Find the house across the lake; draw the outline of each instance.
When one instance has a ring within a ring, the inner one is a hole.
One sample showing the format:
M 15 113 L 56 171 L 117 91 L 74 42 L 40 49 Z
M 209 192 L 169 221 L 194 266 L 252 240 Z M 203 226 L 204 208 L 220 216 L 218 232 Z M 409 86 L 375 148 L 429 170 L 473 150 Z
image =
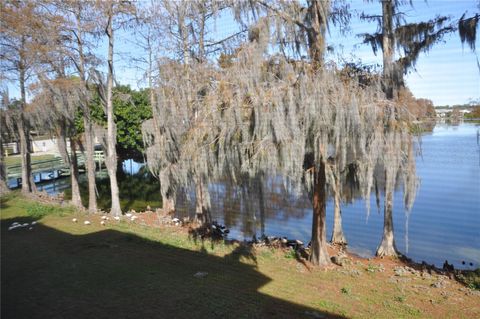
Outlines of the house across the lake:
M 435 108 L 436 114 L 436 115 L 438 118 L 442 118 L 449 117 L 453 111 L 457 111 L 463 116 L 466 114 L 471 113 L 471 110 L 467 109 L 463 109 L 445 108 L 437 108 L 436 110 Z
M 33 138 L 32 143 L 32 153 L 38 153 L 53 154 L 57 155 L 60 154 L 58 147 L 57 138 L 51 138 L 47 136 L 39 136 Z M 20 151 L 20 146 L 18 141 L 14 141 L 16 142 L 4 143 L 3 146 L 4 152 L 4 156 L 10 156 L 8 155 L 18 154 Z M 70 150 L 70 142 L 67 137 L 67 150 Z M 98 140 L 95 136 L 95 145 L 98 145 Z

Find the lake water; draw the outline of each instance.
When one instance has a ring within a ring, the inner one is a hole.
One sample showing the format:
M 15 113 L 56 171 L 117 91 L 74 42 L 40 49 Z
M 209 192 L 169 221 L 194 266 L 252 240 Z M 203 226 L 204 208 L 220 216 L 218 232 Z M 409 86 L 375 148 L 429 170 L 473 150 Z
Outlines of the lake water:
M 440 267 L 446 259 L 459 268 L 471 269 L 480 267 L 480 148 L 478 138 L 480 125 L 471 123 L 463 123 L 456 126 L 445 124 L 437 124 L 432 132 L 424 134 L 421 139 L 421 153 L 417 157 L 417 174 L 420 180 L 420 184 L 412 211 L 407 217 L 404 211 L 402 190 L 395 192 L 394 211 L 395 237 L 397 248 L 415 261 L 425 261 Z M 269 178 L 263 183 L 264 201 L 264 211 L 260 210 L 258 186 L 244 193 L 227 183 L 217 183 L 209 186 L 212 204 L 212 218 L 225 225 L 231 229 L 229 237 L 239 239 L 251 239 L 255 235 L 258 239 L 262 234 L 299 239 L 305 242 L 309 241 L 311 229 L 311 203 L 305 196 L 295 196 L 286 190 L 278 179 Z M 367 216 L 364 200 L 358 200 L 342 206 L 344 232 L 349 244 L 349 250 L 365 257 L 373 256 L 380 241 L 383 229 L 383 211 L 377 212 L 374 195 L 371 200 L 371 213 Z M 157 208 L 160 204 L 158 182 L 150 176 L 142 164 L 129 161 L 124 163 L 124 172 L 120 188 L 123 210 L 131 208 L 138 210 L 150 205 Z M 178 206 L 179 215 L 191 215 L 194 210 L 194 197 L 190 194 L 179 197 Z M 100 205 L 109 208 L 108 178 L 99 178 Z M 51 183 L 45 183 L 38 188 L 54 193 L 68 188 L 68 178 Z M 331 199 L 327 205 L 327 231 L 331 233 L 333 217 L 333 208 Z

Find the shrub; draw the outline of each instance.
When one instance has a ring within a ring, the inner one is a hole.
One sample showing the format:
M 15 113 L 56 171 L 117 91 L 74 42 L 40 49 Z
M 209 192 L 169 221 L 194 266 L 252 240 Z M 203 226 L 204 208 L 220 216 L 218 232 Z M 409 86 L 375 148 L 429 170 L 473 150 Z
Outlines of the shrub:
M 29 204 L 26 208 L 26 212 L 28 216 L 36 219 L 40 219 L 48 215 L 55 214 L 61 216 L 62 216 L 66 213 L 70 212 L 70 209 L 68 208 L 57 207 L 53 206 L 35 203 L 31 203 L 33 204 Z

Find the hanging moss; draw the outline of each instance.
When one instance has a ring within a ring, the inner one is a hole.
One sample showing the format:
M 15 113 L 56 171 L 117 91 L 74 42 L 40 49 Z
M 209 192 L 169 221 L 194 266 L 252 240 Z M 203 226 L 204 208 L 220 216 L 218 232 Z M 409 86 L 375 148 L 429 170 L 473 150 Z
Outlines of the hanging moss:
M 312 188 L 309 168 L 329 159 L 333 163 L 326 168 L 332 172 L 326 176 L 329 184 L 334 183 L 332 176 L 353 167 L 355 172 L 349 171 L 349 179 L 354 174 L 363 198 L 369 198 L 374 182 L 375 167 L 381 166 L 387 170 L 386 185 L 388 191 L 392 191 L 398 176 L 405 176 L 405 198 L 409 203 L 414 197 L 416 180 L 413 158 L 409 151 L 411 143 L 408 126 L 404 122 L 407 113 L 399 106 L 385 99 L 378 79 L 373 78 L 367 87 L 355 78 L 347 80 L 333 68 L 314 70 L 310 64 L 290 61 L 279 55 L 266 55 L 267 42 L 256 41 L 242 46 L 228 68 L 218 68 L 212 64 L 192 64 L 185 66 L 169 61 L 161 65 L 161 78 L 156 93 L 155 118 L 143 123 L 143 131 L 149 168 L 161 179 L 162 186 L 173 188 L 192 186 L 192 175 L 198 175 L 208 181 L 227 177 L 236 182 L 244 173 L 254 178 L 258 173 L 285 176 L 298 193 Z M 184 77 L 187 66 L 189 77 Z

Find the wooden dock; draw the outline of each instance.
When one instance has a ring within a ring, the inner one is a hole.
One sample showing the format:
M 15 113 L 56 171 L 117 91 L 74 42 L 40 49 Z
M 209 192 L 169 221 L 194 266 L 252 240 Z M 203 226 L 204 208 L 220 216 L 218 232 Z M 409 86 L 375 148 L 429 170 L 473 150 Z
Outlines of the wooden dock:
M 55 157 L 54 159 L 35 162 L 31 163 L 32 175 L 40 177 L 35 183 L 52 180 L 70 175 L 70 169 L 68 164 L 64 162 L 63 158 L 59 157 Z M 22 177 L 22 170 L 21 165 L 7 166 L 7 179 L 16 179 L 18 185 L 21 185 Z M 105 160 L 104 151 L 95 151 L 94 158 L 95 165 L 100 171 L 102 168 L 102 164 L 104 167 Z M 77 161 L 80 173 L 86 171 L 85 157 L 83 153 L 77 153 Z M 48 178 L 44 178 L 45 174 L 46 174 Z

